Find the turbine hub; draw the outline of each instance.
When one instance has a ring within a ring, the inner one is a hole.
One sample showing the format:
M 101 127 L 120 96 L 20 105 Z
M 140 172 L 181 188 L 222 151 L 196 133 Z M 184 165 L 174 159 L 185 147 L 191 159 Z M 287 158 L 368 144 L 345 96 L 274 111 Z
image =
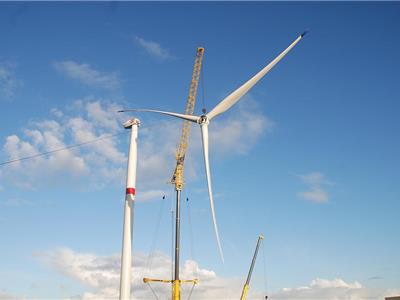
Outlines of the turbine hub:
M 209 124 L 209 120 L 207 116 L 205 115 L 201 115 L 198 121 L 198 124 L 202 125 L 203 124 L 209 125 L 207 124 Z

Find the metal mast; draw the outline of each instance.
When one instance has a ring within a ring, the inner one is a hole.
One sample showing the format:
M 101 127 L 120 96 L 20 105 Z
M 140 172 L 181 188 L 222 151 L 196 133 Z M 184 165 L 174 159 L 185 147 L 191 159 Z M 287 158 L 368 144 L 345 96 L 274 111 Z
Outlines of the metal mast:
M 156 282 L 163 282 L 172 283 L 172 300 L 181 300 L 181 283 L 185 282 L 186 283 L 190 282 L 197 285 L 198 279 L 188 280 L 181 280 L 179 272 L 180 256 L 180 215 L 181 193 L 184 182 L 183 178 L 184 170 L 184 161 L 188 145 L 188 140 L 191 126 L 191 122 L 185 120 L 183 123 L 182 132 L 176 155 L 176 166 L 170 182 L 175 185 L 176 197 L 175 237 L 174 276 L 173 280 L 164 280 L 145 278 L 143 279 L 145 283 Z M 196 100 L 197 90 L 200 77 L 204 48 L 201 47 L 197 48 L 188 97 L 185 110 L 185 115 L 193 115 Z
M 245 284 L 243 288 L 242 293 L 240 300 L 245 300 L 247 296 L 248 291 L 252 273 L 253 271 L 257 256 L 259 248 L 261 242 L 264 238 L 261 234 L 258 238 L 258 239 L 254 255 L 252 261 Z

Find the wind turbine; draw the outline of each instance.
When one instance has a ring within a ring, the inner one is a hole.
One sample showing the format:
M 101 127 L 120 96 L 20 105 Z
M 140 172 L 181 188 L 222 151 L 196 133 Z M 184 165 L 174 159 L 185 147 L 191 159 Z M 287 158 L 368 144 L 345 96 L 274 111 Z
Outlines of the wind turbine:
M 305 32 L 300 35 L 282 52 L 266 66 L 250 79 L 237 89 L 230 94 L 215 106 L 211 111 L 200 116 L 189 115 L 165 111 L 149 109 L 129 109 L 118 111 L 121 112 L 135 111 L 140 112 L 151 112 L 163 114 L 171 116 L 196 123 L 200 125 L 206 174 L 210 204 L 214 230 L 221 259 L 224 261 L 223 253 L 219 235 L 218 227 L 216 219 L 213 195 L 212 188 L 211 175 L 209 163 L 209 140 L 208 127 L 210 123 L 214 118 L 228 110 L 236 103 L 261 79 L 299 42 L 303 38 L 307 32 Z

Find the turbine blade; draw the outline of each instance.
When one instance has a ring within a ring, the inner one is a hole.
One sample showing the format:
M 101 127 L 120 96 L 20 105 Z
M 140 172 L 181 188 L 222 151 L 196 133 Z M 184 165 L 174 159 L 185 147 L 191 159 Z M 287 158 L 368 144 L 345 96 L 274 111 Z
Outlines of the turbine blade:
M 213 108 L 207 115 L 208 119 L 210 120 L 229 109 L 237 102 L 266 74 L 287 54 L 302 38 L 306 34 L 304 33 L 298 37 L 281 53 L 272 61 L 265 67 L 260 71 L 253 77 L 229 95 Z
M 126 110 L 121 110 L 117 112 L 127 112 L 131 111 L 140 112 L 150 112 L 163 114 L 175 117 L 189 121 L 191 121 L 197 123 L 200 117 L 192 115 L 188 115 L 170 112 L 156 110 L 148 109 L 124 109 Z
M 218 228 L 216 219 L 214 203 L 212 189 L 211 179 L 211 175 L 209 165 L 208 141 L 208 124 L 201 124 L 201 130 L 203 149 L 205 165 L 206 175 L 208 187 L 208 191 L 209 195 L 212 218 L 215 234 L 218 246 L 219 253 L 223 262 L 224 262 L 224 258 L 220 240 Z

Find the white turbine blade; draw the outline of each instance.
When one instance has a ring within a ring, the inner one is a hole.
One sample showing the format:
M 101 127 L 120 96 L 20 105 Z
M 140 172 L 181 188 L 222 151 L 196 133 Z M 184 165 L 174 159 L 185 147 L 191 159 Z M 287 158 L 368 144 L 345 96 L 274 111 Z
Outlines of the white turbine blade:
M 211 179 L 211 175 L 209 165 L 208 141 L 208 124 L 201 124 L 201 129 L 203 148 L 204 157 L 206 174 L 210 203 L 212 218 L 214 229 L 220 255 L 223 262 L 224 262 L 224 258 L 220 240 L 218 228 L 216 220 L 215 210 L 213 197 Z
M 192 115 L 188 115 L 170 112 L 156 110 L 148 109 L 124 109 L 126 110 L 121 110 L 117 112 L 127 112 L 131 111 L 140 112 L 150 112 L 163 114 L 179 118 L 197 123 L 200 117 Z
M 302 38 L 306 34 L 303 33 L 295 40 L 281 53 L 271 62 L 253 77 L 244 84 L 229 95 L 213 108 L 207 115 L 208 119 L 210 120 L 229 109 L 237 102 L 267 73 L 288 53 Z

